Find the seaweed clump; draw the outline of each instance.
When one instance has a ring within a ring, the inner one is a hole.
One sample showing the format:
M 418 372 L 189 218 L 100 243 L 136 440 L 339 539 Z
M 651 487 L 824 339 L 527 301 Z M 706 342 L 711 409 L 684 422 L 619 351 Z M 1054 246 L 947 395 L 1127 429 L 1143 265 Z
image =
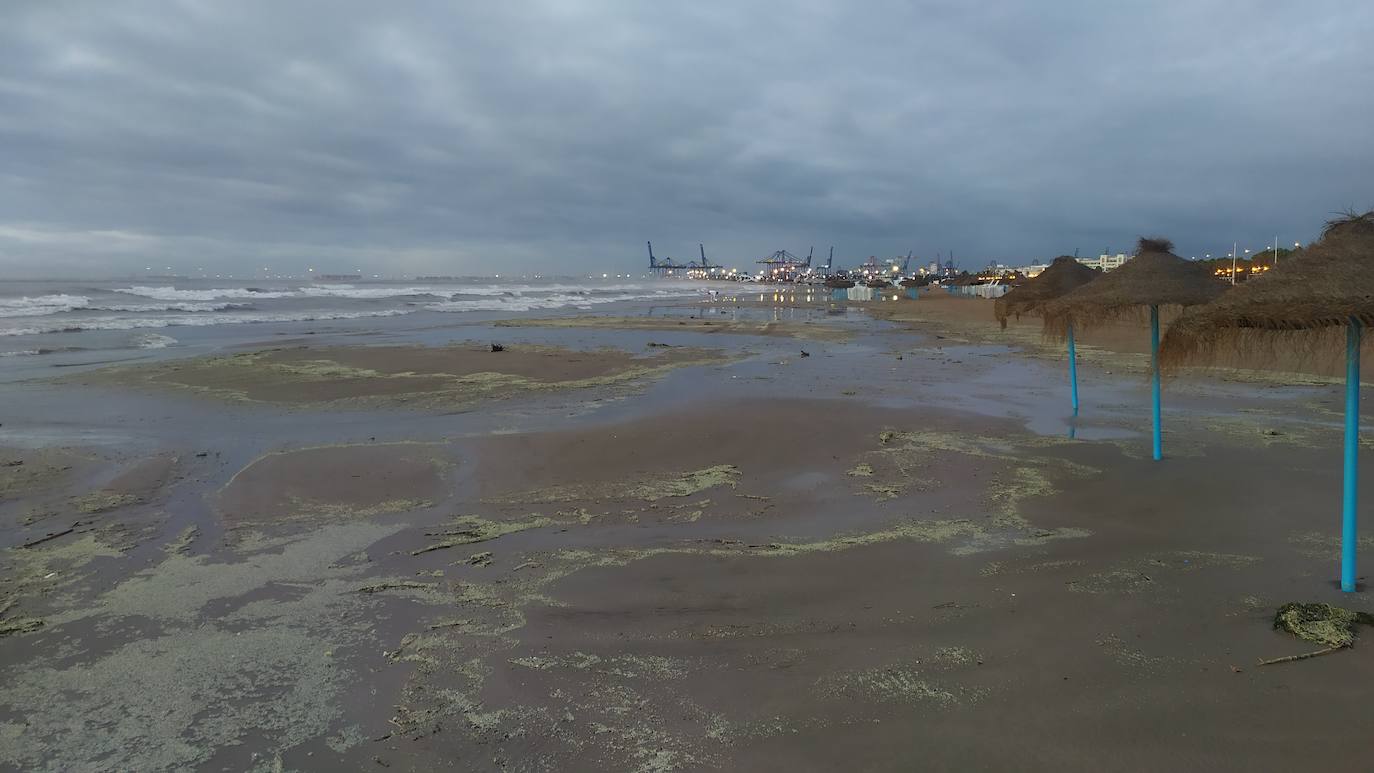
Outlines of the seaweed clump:
M 1374 625 L 1374 615 L 1349 610 L 1324 603 L 1303 603 L 1291 602 L 1279 607 L 1272 626 L 1278 630 L 1284 630 L 1306 641 L 1334 648 L 1343 648 L 1353 646 L 1356 636 L 1356 625 Z

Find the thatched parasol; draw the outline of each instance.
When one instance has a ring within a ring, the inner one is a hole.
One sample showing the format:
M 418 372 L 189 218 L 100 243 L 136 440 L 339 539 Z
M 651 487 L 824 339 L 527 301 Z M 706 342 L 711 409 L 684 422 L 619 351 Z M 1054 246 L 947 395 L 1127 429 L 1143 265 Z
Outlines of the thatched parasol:
M 1219 350 L 1227 348 L 1248 355 L 1276 353 L 1277 348 L 1300 343 L 1299 353 L 1307 356 L 1340 343 L 1340 332 L 1353 318 L 1365 325 L 1374 324 L 1374 212 L 1329 221 L 1320 241 L 1280 262 L 1276 268 L 1237 286 L 1233 291 L 1177 320 L 1164 338 L 1160 362 L 1168 370 L 1190 363 L 1210 361 Z
M 1042 307 L 1046 334 L 1058 338 L 1065 338 L 1070 325 L 1080 330 L 1126 317 L 1138 315 L 1145 308 L 1167 306 L 1187 307 L 1211 302 L 1227 289 L 1205 266 L 1184 259 L 1172 254 L 1173 243 L 1163 238 L 1141 238 L 1134 257 L 1118 268 L 1106 273 L 1098 280 L 1077 289 Z
M 995 301 L 994 313 L 1002 328 L 1006 329 L 1008 317 L 1037 313 L 1044 304 L 1057 298 L 1102 275 L 1098 270 L 1087 267 L 1071 256 L 1059 256 L 1042 273 L 1020 285 Z
M 1007 317 L 1039 312 L 1042 306 L 1099 277 L 1101 273 L 1084 265 L 1071 256 L 1064 255 L 1057 258 L 1040 274 L 1013 289 L 994 302 L 994 314 L 1003 329 L 1007 327 Z M 1079 402 L 1076 372 L 1076 351 L 1071 327 L 1067 335 L 1071 404 L 1074 417 L 1079 414 Z
M 1046 335 L 1066 339 L 1074 330 L 1138 314 L 1148 307 L 1151 330 L 1153 459 L 1162 459 L 1161 393 L 1159 371 L 1159 306 L 1194 306 L 1212 301 L 1226 291 L 1226 285 L 1217 280 L 1206 267 L 1183 259 L 1172 253 L 1172 242 L 1162 238 L 1140 238 L 1135 256 L 1122 266 L 1042 307 Z
M 1304 356 L 1337 345 L 1344 328 L 1347 364 L 1341 588 L 1348 592 L 1356 590 L 1357 500 L 1356 466 L 1359 422 L 1360 341 L 1363 327 L 1374 323 L 1374 211 L 1361 215 L 1352 213 L 1328 222 L 1320 240 L 1263 276 L 1255 278 L 1217 300 L 1182 317 L 1167 332 L 1160 358 L 1168 368 L 1212 359 L 1223 346 L 1245 353 L 1275 353 L 1283 346 Z

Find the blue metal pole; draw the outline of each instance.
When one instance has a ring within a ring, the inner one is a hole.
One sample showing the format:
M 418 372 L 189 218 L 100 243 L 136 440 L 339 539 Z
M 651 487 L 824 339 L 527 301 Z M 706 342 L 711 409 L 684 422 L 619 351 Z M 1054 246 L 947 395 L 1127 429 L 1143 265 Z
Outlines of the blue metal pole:
M 1342 535 L 1341 588 L 1343 592 L 1355 592 L 1356 586 L 1357 548 L 1358 544 L 1357 525 L 1357 457 L 1359 437 L 1360 348 L 1362 325 L 1358 319 L 1352 318 L 1348 321 L 1347 338 L 1347 359 L 1345 425 Z
M 1071 398 L 1073 415 L 1078 417 L 1079 411 L 1079 401 L 1078 386 L 1076 372 L 1076 351 L 1072 323 L 1070 322 L 1068 329 L 1067 343 L 1069 364 L 1069 376 L 1071 388 Z
M 1151 305 L 1150 310 L 1152 383 L 1153 423 L 1153 459 L 1157 461 L 1162 459 L 1161 395 L 1160 374 L 1158 357 L 1159 345 L 1159 321 L 1158 306 Z

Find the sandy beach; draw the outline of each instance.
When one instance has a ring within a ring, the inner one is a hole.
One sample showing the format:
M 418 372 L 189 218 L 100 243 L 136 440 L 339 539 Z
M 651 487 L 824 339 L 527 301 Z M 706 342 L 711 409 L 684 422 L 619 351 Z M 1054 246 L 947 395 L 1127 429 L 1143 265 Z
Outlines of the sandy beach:
M 1165 461 L 1150 461 L 1145 329 L 1125 322 L 1081 338 L 1082 415 L 1070 417 L 1062 355 L 1029 317 L 999 328 L 988 300 L 937 297 L 834 304 L 826 294 L 767 290 L 458 320 L 425 317 L 261 323 L 111 364 L 73 357 L 5 379 L 0 493 L 0 768 L 16 770 L 1123 770 L 1345 770 L 1368 753 L 1365 685 L 1374 677 L 1374 647 L 1365 642 L 1329 656 L 1263 667 L 1256 662 L 1314 649 L 1271 624 L 1281 603 L 1319 600 L 1374 613 L 1367 595 L 1338 592 L 1341 399 L 1332 364 L 1228 362 L 1225 370 L 1183 373 L 1165 386 Z

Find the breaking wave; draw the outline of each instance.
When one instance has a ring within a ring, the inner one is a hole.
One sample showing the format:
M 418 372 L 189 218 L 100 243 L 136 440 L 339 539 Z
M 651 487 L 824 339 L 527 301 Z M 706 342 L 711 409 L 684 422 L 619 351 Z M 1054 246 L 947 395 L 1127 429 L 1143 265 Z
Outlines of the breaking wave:
M 77 332 L 92 330 L 123 330 L 187 326 L 207 326 L 225 324 L 241 324 L 277 322 L 321 321 L 404 315 L 410 312 L 404 310 L 393 309 L 387 310 L 348 312 L 309 312 L 293 313 L 183 316 L 159 317 L 97 317 L 12 329 L 0 329 L 0 336 L 34 335 L 39 334 Z
M 78 311 L 140 313 L 175 312 L 184 312 L 188 313 L 236 310 L 250 310 L 255 308 L 253 304 L 238 302 L 206 303 L 183 303 L 137 304 L 91 304 L 78 307 L 71 310 Z
M 52 294 L 33 297 L 7 298 L 0 298 L 0 317 L 40 316 L 71 311 L 90 303 L 90 297 L 64 294 Z
M 219 288 L 200 290 L 191 290 L 168 287 L 135 286 L 127 288 L 116 288 L 112 291 L 164 301 L 209 301 L 223 299 L 333 298 L 380 299 L 397 297 L 430 295 L 448 297 L 452 292 L 429 287 L 382 287 L 358 288 L 351 285 L 311 285 L 281 290 L 269 290 L 254 288 Z

